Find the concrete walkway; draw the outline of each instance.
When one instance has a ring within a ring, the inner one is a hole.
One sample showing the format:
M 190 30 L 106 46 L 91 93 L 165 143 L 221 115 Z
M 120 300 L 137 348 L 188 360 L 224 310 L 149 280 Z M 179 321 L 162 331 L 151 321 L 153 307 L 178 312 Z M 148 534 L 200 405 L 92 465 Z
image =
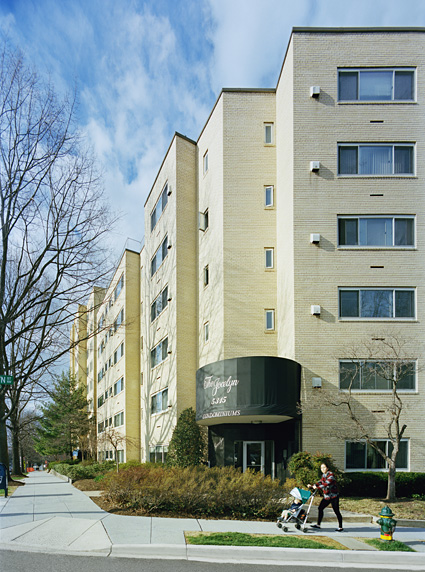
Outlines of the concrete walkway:
M 347 547 L 351 550 L 304 550 L 285 548 L 266 548 L 198 546 L 186 545 L 184 531 L 241 532 L 265 534 L 282 534 L 273 522 L 260 522 L 225 520 L 185 519 L 122 516 L 109 514 L 100 509 L 88 496 L 57 476 L 44 472 L 33 472 L 25 481 L 25 487 L 19 487 L 11 497 L 0 499 L 0 549 L 128 557 L 153 558 L 166 558 L 223 562 L 245 562 L 262 564 L 291 563 L 334 566 L 349 565 L 383 567 L 390 566 L 392 570 L 425 570 L 425 529 L 411 526 L 397 527 L 394 537 L 415 549 L 418 553 L 379 552 L 361 542 L 358 538 L 379 538 L 379 527 L 371 521 L 370 517 L 344 513 L 344 533 L 335 532 L 336 522 L 332 518 L 332 513 L 326 515 L 320 531 L 314 531 L 315 536 L 329 536 Z M 292 526 L 287 534 L 300 534 Z M 314 534 L 310 529 L 306 536 Z

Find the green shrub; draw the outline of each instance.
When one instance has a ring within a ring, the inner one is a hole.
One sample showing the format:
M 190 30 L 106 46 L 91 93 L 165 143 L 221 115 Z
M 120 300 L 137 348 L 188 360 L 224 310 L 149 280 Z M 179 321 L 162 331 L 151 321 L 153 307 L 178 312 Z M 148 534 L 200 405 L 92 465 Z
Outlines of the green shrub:
M 102 475 L 114 469 L 115 465 L 113 461 L 106 461 L 101 463 L 95 462 L 88 464 L 75 464 L 59 463 L 54 466 L 54 470 L 66 476 L 74 481 L 85 479 L 93 479 L 97 476 Z
M 206 444 L 202 430 L 196 421 L 196 413 L 193 408 L 186 408 L 181 414 L 174 429 L 168 450 L 167 461 L 168 466 L 188 467 L 201 465 L 204 459 Z
M 383 498 L 387 495 L 388 475 L 386 472 L 355 472 L 346 474 L 346 481 L 343 486 L 341 492 L 344 496 L 351 497 Z M 425 489 L 425 473 L 415 473 L 397 472 L 395 477 L 396 483 L 396 493 L 397 497 L 413 497 L 413 495 L 421 495 Z
M 298 485 L 304 488 L 309 484 L 313 484 L 319 481 L 322 474 L 320 468 L 322 463 L 325 463 L 327 466 L 334 474 L 340 489 L 343 487 L 346 480 L 345 474 L 339 470 L 332 458 L 331 455 L 318 452 L 314 454 L 304 451 L 292 455 L 288 464 L 288 468 Z
M 244 473 L 231 467 L 210 469 L 204 466 L 188 467 L 175 467 L 153 466 L 131 467 L 116 474 L 108 474 L 106 492 L 112 502 L 122 508 L 140 509 L 146 513 L 159 513 L 188 514 L 198 517 L 263 518 L 273 520 L 282 508 L 282 499 L 285 495 L 284 488 L 276 481 L 259 473 L 248 471 Z
M 128 461 L 119 465 L 119 470 L 125 470 L 131 467 L 141 466 L 142 464 L 141 462 L 134 460 L 130 460 Z

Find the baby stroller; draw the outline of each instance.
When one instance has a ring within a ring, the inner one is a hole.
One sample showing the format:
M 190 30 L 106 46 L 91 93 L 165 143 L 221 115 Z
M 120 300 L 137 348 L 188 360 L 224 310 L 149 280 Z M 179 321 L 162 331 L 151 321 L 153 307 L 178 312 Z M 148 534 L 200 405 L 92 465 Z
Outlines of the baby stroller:
M 306 526 L 308 516 L 316 491 L 311 492 L 300 488 L 293 488 L 289 494 L 294 500 L 290 506 L 282 512 L 282 515 L 277 520 L 277 526 L 283 530 L 283 532 L 287 532 L 288 530 L 287 524 L 292 522 L 297 530 L 301 529 L 305 533 L 308 529 Z M 309 506 L 305 506 L 307 502 Z

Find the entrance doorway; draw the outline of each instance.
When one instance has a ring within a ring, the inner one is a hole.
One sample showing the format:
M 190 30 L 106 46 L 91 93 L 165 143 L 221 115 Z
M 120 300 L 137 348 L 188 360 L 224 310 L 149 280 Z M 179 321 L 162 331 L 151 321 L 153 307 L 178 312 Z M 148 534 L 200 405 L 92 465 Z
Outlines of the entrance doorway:
M 243 441 L 243 471 L 245 472 L 248 468 L 255 471 L 259 472 L 264 473 L 265 453 L 265 441 Z

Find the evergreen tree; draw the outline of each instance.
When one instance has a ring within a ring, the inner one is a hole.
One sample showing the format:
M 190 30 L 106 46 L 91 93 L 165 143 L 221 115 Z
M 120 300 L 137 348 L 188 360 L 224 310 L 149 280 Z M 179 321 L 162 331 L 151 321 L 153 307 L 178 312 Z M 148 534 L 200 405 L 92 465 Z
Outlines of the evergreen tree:
M 171 466 L 177 466 L 184 467 L 200 465 L 204 461 L 205 447 L 205 440 L 201 428 L 196 422 L 196 414 L 193 408 L 186 408 L 181 414 L 178 420 L 170 442 L 167 459 L 167 464 Z
M 56 377 L 50 397 L 51 401 L 46 405 L 42 407 L 42 416 L 39 423 L 35 447 L 38 452 L 43 455 L 52 455 L 56 457 L 60 455 L 69 455 L 72 460 L 73 450 L 80 448 L 90 430 L 90 421 L 87 414 L 87 407 L 86 392 L 83 386 L 78 385 L 76 378 L 68 373 L 63 372 L 60 376 Z

